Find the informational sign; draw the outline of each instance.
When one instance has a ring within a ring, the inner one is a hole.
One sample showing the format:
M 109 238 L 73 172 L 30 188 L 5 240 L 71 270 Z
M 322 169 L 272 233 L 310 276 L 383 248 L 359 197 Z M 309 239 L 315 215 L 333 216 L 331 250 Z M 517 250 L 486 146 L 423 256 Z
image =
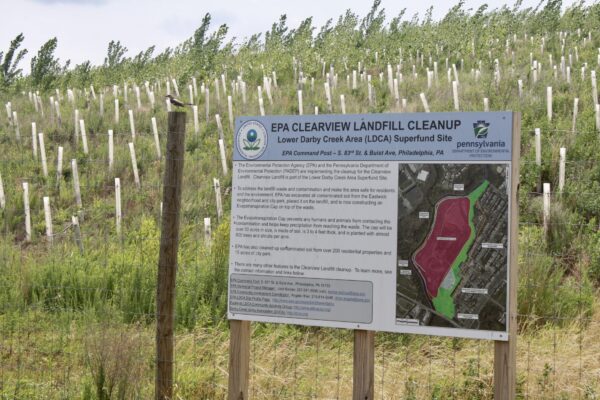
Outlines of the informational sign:
M 439 113 L 242 117 L 237 119 L 234 137 L 228 315 L 230 319 L 503 340 L 508 340 L 508 285 L 510 241 L 509 236 L 513 114 L 509 112 Z

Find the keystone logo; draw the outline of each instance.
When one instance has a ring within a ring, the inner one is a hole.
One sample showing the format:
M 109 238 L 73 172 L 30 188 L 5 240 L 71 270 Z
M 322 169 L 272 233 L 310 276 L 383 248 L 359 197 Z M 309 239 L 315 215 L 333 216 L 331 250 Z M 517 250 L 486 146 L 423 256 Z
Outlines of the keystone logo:
M 479 139 L 482 139 L 487 138 L 488 132 L 488 128 L 490 124 L 483 120 L 478 120 L 477 122 L 473 124 L 475 137 Z

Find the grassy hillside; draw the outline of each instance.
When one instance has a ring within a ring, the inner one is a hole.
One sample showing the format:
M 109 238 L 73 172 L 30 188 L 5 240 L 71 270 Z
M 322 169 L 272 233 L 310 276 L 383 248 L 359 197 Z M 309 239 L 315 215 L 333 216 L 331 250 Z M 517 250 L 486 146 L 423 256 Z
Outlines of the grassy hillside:
M 508 8 L 468 11 L 459 3 L 441 21 L 400 15 L 387 21 L 377 1 L 368 15 L 360 18 L 349 11 L 317 30 L 310 19 L 291 29 L 282 17 L 264 37 L 255 36 L 242 43 L 225 43 L 225 26 L 211 32 L 208 17 L 190 40 L 156 57 L 147 52 L 132 58 L 118 57 L 105 66 L 83 65 L 22 77 L 0 87 L 0 100 L 17 113 L 20 140 L 13 119 L 0 109 L 0 174 L 6 201 L 0 213 L 0 399 L 147 399 L 153 394 L 155 292 L 164 158 L 157 158 L 151 120 L 156 117 L 162 156 L 166 139 L 166 87 L 187 101 L 190 86 L 199 111 L 199 130 L 195 131 L 192 110 L 188 110 L 179 268 L 177 277 L 176 388 L 178 398 L 223 398 L 226 389 L 228 333 L 226 307 L 231 176 L 221 171 L 216 114 L 221 117 L 229 166 L 232 142 L 227 96 L 232 96 L 232 116 L 260 114 L 259 92 L 267 114 L 298 114 L 298 90 L 302 90 L 304 114 L 329 113 L 324 82 L 332 84 L 332 113 L 340 113 L 343 94 L 346 113 L 425 111 L 419 95 L 423 92 L 432 111 L 454 111 L 452 80 L 459 80 L 459 110 L 483 111 L 485 98 L 490 109 L 522 112 L 520 213 L 518 390 L 520 398 L 597 398 L 600 394 L 600 366 L 596 333 L 600 325 L 598 297 L 600 282 L 600 131 L 592 84 L 592 71 L 600 71 L 600 5 L 578 5 L 561 12 L 559 1 L 546 1 L 537 9 Z M 254 324 L 252 341 L 251 388 L 252 398 L 348 398 L 351 390 L 351 331 Z M 493 345 L 487 342 L 402 335 L 377 334 L 377 398 L 492 398 Z M 116 229 L 114 177 L 122 180 L 122 234 Z M 546 231 L 543 226 L 541 183 L 551 183 L 551 210 Z M 32 121 L 44 137 L 49 176 L 44 178 L 39 138 L 33 152 Z M 27 239 L 22 182 L 28 182 L 32 240 Z M 52 241 L 46 236 L 43 197 L 50 197 L 53 232 Z M 89 153 L 84 152 L 82 135 L 75 136 L 75 109 L 85 124 Z M 566 148 L 565 186 L 559 194 L 559 148 Z M 213 178 L 219 179 L 225 215 L 218 219 Z M 72 159 L 76 160 L 82 196 L 80 209 L 75 199 Z M 141 185 L 136 188 L 128 143 L 134 143 Z M 108 130 L 114 131 L 114 166 L 108 167 Z M 541 164 L 536 162 L 534 129 L 541 129 Z M 76 242 L 72 216 L 79 216 L 83 251 Z M 551 120 L 547 114 L 546 92 L 551 85 L 553 94 Z M 62 173 L 57 175 L 58 146 L 64 149 Z M 132 137 L 128 115 L 130 108 L 135 118 L 136 138 Z M 211 218 L 211 236 L 205 234 L 204 218 Z M 50 98 L 59 104 L 61 121 L 50 105 Z M 115 122 L 114 98 L 119 100 L 119 123 Z M 387 71 L 398 84 L 398 100 Z M 579 98 L 575 123 L 572 103 Z M 141 92 L 139 108 L 135 88 Z

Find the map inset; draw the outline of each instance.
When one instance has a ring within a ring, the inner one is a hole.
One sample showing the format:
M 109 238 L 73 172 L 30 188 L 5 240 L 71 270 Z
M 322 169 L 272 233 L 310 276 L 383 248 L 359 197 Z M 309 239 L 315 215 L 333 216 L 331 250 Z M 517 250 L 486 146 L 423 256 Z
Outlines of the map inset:
M 397 324 L 466 328 L 471 329 L 501 331 L 506 331 L 506 296 L 508 241 L 508 169 L 506 164 L 399 164 L 398 232 L 398 258 L 396 312 Z

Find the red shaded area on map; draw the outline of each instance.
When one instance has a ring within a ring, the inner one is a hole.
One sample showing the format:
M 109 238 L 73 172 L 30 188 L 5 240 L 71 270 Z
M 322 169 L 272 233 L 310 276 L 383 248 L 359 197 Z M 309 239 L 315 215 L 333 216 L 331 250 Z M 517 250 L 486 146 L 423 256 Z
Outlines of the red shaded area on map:
M 471 232 L 469 221 L 470 202 L 467 196 L 456 198 L 447 198 L 440 201 L 436 207 L 435 218 L 433 227 L 425 241 L 415 254 L 413 260 L 424 278 L 427 292 L 432 298 L 436 297 L 441 284 L 452 265 L 470 236 Z M 445 240 L 453 237 L 456 240 Z

